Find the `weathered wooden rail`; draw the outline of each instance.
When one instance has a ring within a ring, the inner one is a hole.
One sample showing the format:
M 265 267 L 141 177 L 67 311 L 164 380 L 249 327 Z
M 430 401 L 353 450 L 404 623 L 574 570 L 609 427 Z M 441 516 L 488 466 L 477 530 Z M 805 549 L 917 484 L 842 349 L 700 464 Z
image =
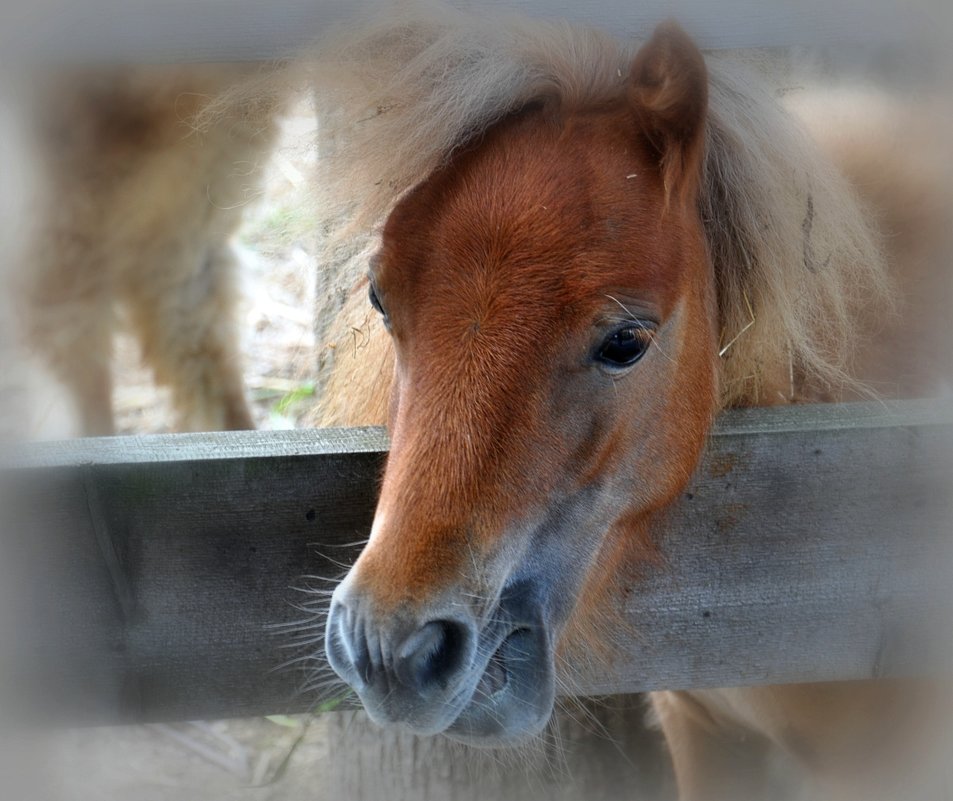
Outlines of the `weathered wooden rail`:
M 319 619 L 313 624 L 314 642 L 304 649 L 285 649 L 291 634 L 274 625 L 305 617 L 294 605 L 322 606 L 324 595 L 294 589 L 326 590 L 354 556 L 369 527 L 387 439 L 380 429 L 149 436 L 34 444 L 5 455 L 0 466 L 4 557 L 0 569 L 0 666 L 7 708 L 20 702 L 23 712 L 69 722 L 108 722 L 233 716 L 307 709 L 340 690 L 298 693 L 314 665 L 276 670 L 289 657 L 322 653 Z M 947 648 L 943 609 L 949 577 L 953 414 L 948 406 L 912 401 L 895 404 L 855 404 L 733 411 L 719 419 L 704 461 L 661 533 L 666 563 L 643 571 L 624 601 L 628 624 L 617 628 L 618 656 L 610 663 L 573 666 L 578 693 L 602 694 L 668 687 L 725 686 L 894 675 L 924 669 Z

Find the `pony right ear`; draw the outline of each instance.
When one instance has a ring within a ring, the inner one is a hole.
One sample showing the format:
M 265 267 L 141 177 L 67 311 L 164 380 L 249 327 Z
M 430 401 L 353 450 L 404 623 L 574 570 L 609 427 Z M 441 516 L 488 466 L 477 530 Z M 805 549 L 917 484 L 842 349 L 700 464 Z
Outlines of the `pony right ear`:
M 703 56 L 694 43 L 681 27 L 673 21 L 666 21 L 657 27 L 651 39 L 639 50 L 630 69 L 628 97 L 645 135 L 658 153 L 667 197 L 673 194 L 684 199 L 696 190 L 704 151 L 705 129 L 708 101 L 708 73 Z

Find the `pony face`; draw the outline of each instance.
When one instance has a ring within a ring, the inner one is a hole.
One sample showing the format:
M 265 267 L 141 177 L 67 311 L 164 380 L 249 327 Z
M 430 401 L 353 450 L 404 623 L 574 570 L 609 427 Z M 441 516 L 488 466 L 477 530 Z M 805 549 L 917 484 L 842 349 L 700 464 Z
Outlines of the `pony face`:
M 704 125 L 706 79 L 702 57 L 678 29 L 663 27 L 635 59 L 627 88 L 617 99 L 590 108 L 567 109 L 543 100 L 497 123 L 406 196 L 389 217 L 370 277 L 371 301 L 383 315 L 395 345 L 396 369 L 390 416 L 392 446 L 369 544 L 333 598 L 326 645 L 333 668 L 356 689 L 373 720 L 485 743 L 510 742 L 542 729 L 554 705 L 556 654 L 569 621 L 586 619 L 602 585 L 632 544 L 645 552 L 648 518 L 677 494 L 693 470 L 716 404 L 715 290 L 702 227 L 695 207 Z

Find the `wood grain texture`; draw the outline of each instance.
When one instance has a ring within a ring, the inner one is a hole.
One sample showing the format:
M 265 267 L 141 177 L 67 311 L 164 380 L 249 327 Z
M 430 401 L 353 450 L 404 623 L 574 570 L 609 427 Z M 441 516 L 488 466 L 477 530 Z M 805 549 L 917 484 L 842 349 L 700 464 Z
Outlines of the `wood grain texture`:
M 0 668 L 7 707 L 72 723 L 207 718 L 305 710 L 341 691 L 335 686 L 301 694 L 322 655 L 320 611 L 298 645 L 279 624 L 310 617 L 296 605 L 323 606 L 325 592 L 342 575 L 368 531 L 387 441 L 381 429 L 153 436 L 38 444 L 6 454 L 0 464 L 4 558 L 1 565 Z M 949 408 L 923 402 L 746 410 L 728 413 L 719 421 L 698 474 L 660 531 L 666 563 L 633 579 L 623 600 L 627 624 L 616 627 L 618 656 L 611 664 L 575 664 L 578 692 L 599 694 L 660 688 L 722 686 L 904 674 L 924 667 L 926 643 L 944 652 L 948 639 L 937 631 L 948 597 L 933 594 L 934 586 L 947 587 L 953 421 Z M 305 661 L 278 671 L 279 664 L 297 656 Z
M 141 62 L 212 62 L 282 58 L 301 52 L 336 23 L 355 21 L 393 5 L 385 0 L 282 0 L 270 3 L 247 0 L 157 0 L 150 2 L 40 0 L 29 4 L 6 4 L 0 12 L 0 56 L 13 60 Z M 451 0 L 455 5 L 473 9 L 511 9 L 538 16 L 589 23 L 623 37 L 644 38 L 656 23 L 671 16 L 680 19 L 705 48 L 721 48 L 921 42 L 942 27 L 938 18 L 948 14 L 940 0 L 901 3 L 897 0 L 873 0 L 830 3 L 819 0 L 780 0 L 768 4 L 757 0 L 646 0 L 637 4 L 623 0 Z

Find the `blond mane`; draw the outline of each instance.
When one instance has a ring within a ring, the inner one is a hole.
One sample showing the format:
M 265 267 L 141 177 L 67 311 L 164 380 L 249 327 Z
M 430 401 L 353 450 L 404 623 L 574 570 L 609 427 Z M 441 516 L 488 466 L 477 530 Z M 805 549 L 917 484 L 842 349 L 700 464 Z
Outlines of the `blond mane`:
M 835 395 L 849 382 L 850 360 L 858 337 L 860 313 L 888 298 L 888 282 L 877 238 L 851 188 L 765 88 L 730 62 L 711 56 L 708 138 L 700 209 L 717 278 L 721 337 L 722 405 L 742 405 Z M 428 3 L 395 18 L 334 33 L 321 50 L 314 78 L 321 107 L 336 110 L 325 123 L 325 145 L 332 150 L 322 183 L 332 189 L 325 201 L 330 216 L 350 221 L 347 232 L 381 221 L 397 199 L 446 160 L 462 142 L 472 140 L 506 115 L 532 101 L 547 98 L 569 108 L 586 106 L 620 94 L 636 47 L 588 28 L 501 14 L 475 15 Z

